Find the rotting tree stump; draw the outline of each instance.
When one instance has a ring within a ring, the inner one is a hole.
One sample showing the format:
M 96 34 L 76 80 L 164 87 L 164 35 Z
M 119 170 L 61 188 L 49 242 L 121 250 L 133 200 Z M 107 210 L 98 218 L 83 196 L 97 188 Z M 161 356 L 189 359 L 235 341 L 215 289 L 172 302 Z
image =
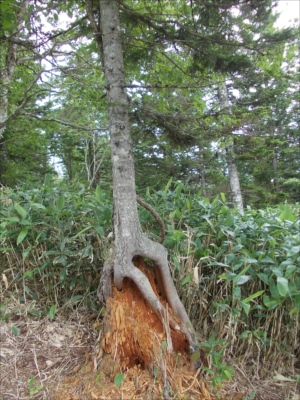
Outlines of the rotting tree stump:
M 113 296 L 108 298 L 106 304 L 106 314 L 104 318 L 101 345 L 104 352 L 110 354 L 120 362 L 120 366 L 124 369 L 131 368 L 135 365 L 139 365 L 145 368 L 153 367 L 155 360 L 159 366 L 159 357 L 161 357 L 161 348 L 166 346 L 167 341 L 171 339 L 173 351 L 183 353 L 189 354 L 189 344 L 186 337 L 182 331 L 169 328 L 168 324 L 163 324 L 144 298 L 140 291 L 131 279 L 125 278 L 123 284 L 123 288 L 119 292 L 114 286 L 112 292 Z M 155 275 L 155 266 L 150 265 L 145 262 L 142 257 L 135 257 L 134 262 L 135 266 L 141 270 L 148 278 L 152 288 L 162 304 L 167 309 L 170 316 L 176 321 L 176 317 L 168 306 L 167 302 L 160 290 L 159 283 Z

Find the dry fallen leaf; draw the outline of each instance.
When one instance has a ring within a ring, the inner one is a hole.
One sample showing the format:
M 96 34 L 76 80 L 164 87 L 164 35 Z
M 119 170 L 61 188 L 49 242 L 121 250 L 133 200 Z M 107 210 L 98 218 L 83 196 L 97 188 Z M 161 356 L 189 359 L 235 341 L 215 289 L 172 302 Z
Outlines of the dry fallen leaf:
M 280 374 L 278 374 L 274 376 L 273 379 L 275 380 L 282 381 L 291 382 L 295 382 L 295 380 L 290 378 L 288 378 Z
M 77 373 L 81 368 L 81 365 L 79 364 L 75 366 L 72 371 L 73 373 Z

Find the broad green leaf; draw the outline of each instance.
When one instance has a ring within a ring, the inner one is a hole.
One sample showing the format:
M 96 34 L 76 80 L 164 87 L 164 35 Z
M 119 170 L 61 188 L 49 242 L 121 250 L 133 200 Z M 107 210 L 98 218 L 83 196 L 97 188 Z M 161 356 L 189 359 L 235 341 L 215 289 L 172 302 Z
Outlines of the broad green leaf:
M 225 267 L 229 267 L 229 265 L 227 264 L 215 261 L 210 263 L 209 262 L 208 266 L 218 266 Z
M 27 211 L 19 204 L 17 202 L 14 206 L 14 207 L 18 213 L 22 218 L 25 218 L 27 214 Z
M 187 209 L 190 213 L 191 208 L 191 204 L 189 198 L 187 198 L 186 203 Z
M 99 237 L 104 237 L 104 230 L 102 226 L 96 226 L 95 228 L 96 232 L 101 236 Z
M 250 264 L 257 264 L 258 262 L 258 260 L 253 258 L 246 258 L 246 262 Z
M 19 225 L 26 226 L 31 226 L 32 224 L 29 220 L 25 219 L 22 219 L 19 223 L 21 224 Z
M 266 291 L 262 290 L 260 291 L 259 291 L 244 299 L 243 300 L 244 303 L 247 303 L 251 301 L 255 298 L 260 296 Z
M 298 294 L 294 297 L 295 305 L 298 311 L 300 311 L 300 294 Z
M 88 226 L 86 227 L 79 232 L 74 236 L 73 237 L 72 239 L 74 239 L 81 235 L 83 233 L 90 229 L 94 228 L 94 226 Z
M 289 293 L 288 280 L 286 278 L 282 277 L 277 277 L 277 288 L 279 293 L 282 297 L 286 297 Z
M 29 248 L 25 249 L 22 255 L 23 261 L 26 259 L 32 248 L 33 247 L 27 247 Z
M 183 286 L 192 280 L 193 276 L 193 274 L 189 274 L 185 276 L 185 277 L 181 282 L 181 286 Z
M 55 316 L 57 308 L 56 309 L 56 305 L 52 305 L 49 311 L 49 316 L 50 320 L 53 320 Z
M 61 211 L 65 203 L 65 198 L 64 194 L 60 194 L 60 195 L 57 200 L 57 206 L 58 210 L 60 210 Z
M 241 298 L 241 288 L 239 287 L 234 287 L 233 290 L 233 292 L 236 298 L 240 300 Z
M 114 380 L 114 384 L 117 389 L 120 385 L 121 385 L 124 380 L 125 376 L 123 373 L 119 373 L 115 376 Z
M 102 202 L 103 198 L 103 194 L 101 189 L 99 185 L 97 185 L 95 192 L 96 199 L 100 202 Z
M 249 335 L 249 334 L 253 333 L 249 330 L 247 330 L 245 331 L 240 334 L 240 338 L 244 339 L 248 339 Z
M 57 255 L 61 253 L 57 250 L 49 250 L 44 253 L 47 255 Z
M 67 270 L 66 265 L 62 270 L 60 274 L 60 282 L 64 282 L 66 277 Z
M 270 264 L 274 264 L 275 262 L 272 258 L 268 257 L 265 257 L 259 260 L 261 262 L 259 263 Z
M 224 193 L 222 192 L 221 191 L 220 195 L 223 202 L 226 203 L 226 197 Z
M 286 269 L 285 276 L 286 279 L 288 279 L 293 273 L 297 268 L 295 265 L 288 265 Z
M 43 204 L 37 203 L 31 203 L 31 207 L 34 209 L 41 210 L 46 210 L 46 208 Z
M 269 285 L 269 279 L 267 275 L 263 273 L 258 273 L 257 275 L 265 284 Z
M 244 246 L 240 244 L 238 244 L 234 246 L 232 250 L 233 253 L 239 252 L 243 247 L 244 249 Z
M 54 264 L 61 264 L 65 266 L 67 265 L 67 257 L 64 255 L 60 255 L 59 257 L 54 260 Z
M 219 205 L 219 195 L 217 195 L 213 201 L 212 204 L 212 208 L 214 208 Z
M 284 269 L 286 267 L 291 264 L 293 264 L 293 260 L 290 258 L 287 259 L 280 263 L 279 267 Z
M 229 373 L 228 369 L 225 368 L 223 371 L 225 375 L 226 375 L 229 380 L 232 380 L 232 376 L 230 372 Z
M 17 327 L 13 325 L 11 329 L 13 334 L 16 336 L 18 336 L 20 333 L 20 329 Z
M 283 273 L 281 269 L 275 267 L 271 267 L 270 270 L 278 277 L 282 277 L 283 275 Z
M 299 253 L 300 251 L 300 246 L 295 246 L 291 247 L 288 251 L 287 254 L 288 257 L 292 257 Z
M 173 178 L 170 178 L 164 190 L 165 195 L 167 193 L 172 182 Z
M 15 223 L 20 221 L 18 217 L 10 217 L 5 220 L 10 223 Z
M 204 215 L 201 217 L 206 220 L 206 221 L 209 225 L 214 233 L 216 232 L 214 227 L 208 216 Z
M 270 298 L 270 297 L 265 295 L 264 297 L 263 295 L 263 302 L 265 306 L 266 306 L 268 310 L 272 310 L 277 307 L 277 306 L 281 304 L 277 299 Z
M 171 212 L 169 216 L 170 220 L 174 220 L 174 219 L 176 215 L 176 211 L 178 210 L 174 210 L 172 213 Z
M 249 281 L 251 277 L 252 276 L 243 275 L 241 276 L 240 276 L 235 280 L 234 278 L 234 282 L 237 284 L 235 285 L 241 285 Z
M 83 296 L 81 295 L 77 295 L 73 296 L 70 300 L 67 301 L 69 302 L 73 305 L 80 301 L 81 299 L 82 301 Z
M 50 174 L 46 174 L 45 177 L 43 186 L 47 189 L 49 189 L 51 187 L 51 183 L 52 177 Z
M 297 218 L 292 212 L 288 204 L 286 204 L 283 206 L 283 210 L 279 217 L 282 221 L 288 220 L 289 221 L 294 222 L 298 219 Z
M 28 228 L 24 228 L 19 234 L 17 240 L 17 245 L 18 245 L 24 240 L 27 235 L 29 230 Z
M 180 271 L 181 270 L 181 266 L 177 257 L 175 256 L 173 256 L 173 262 L 177 271 Z
M 248 303 L 244 303 L 242 300 L 240 303 L 244 310 L 244 311 L 246 314 L 247 315 L 249 314 L 251 306 L 250 308 L 250 305 Z
M 186 236 L 183 232 L 178 230 L 176 230 L 172 231 L 175 232 L 169 237 L 177 241 L 179 241 L 186 238 Z
M 236 283 L 240 277 L 244 275 L 248 270 L 250 267 L 250 265 L 247 265 L 246 267 L 241 270 L 243 271 L 239 271 L 241 272 L 233 278 L 233 281 Z
M 225 279 L 228 282 L 232 281 L 236 276 L 236 274 L 231 272 L 227 272 L 229 273 L 219 275 L 220 280 L 221 279 Z
M 176 195 L 179 196 L 182 191 L 183 187 L 183 184 L 180 182 L 177 186 L 175 190 Z

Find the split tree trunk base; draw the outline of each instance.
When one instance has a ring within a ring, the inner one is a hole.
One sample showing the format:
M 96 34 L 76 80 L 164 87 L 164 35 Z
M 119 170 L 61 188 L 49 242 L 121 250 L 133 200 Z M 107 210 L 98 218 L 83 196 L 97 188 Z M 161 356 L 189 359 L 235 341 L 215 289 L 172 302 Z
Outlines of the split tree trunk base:
M 150 307 L 133 281 L 125 278 L 122 291 L 119 291 L 113 286 L 113 297 L 107 298 L 106 313 L 103 323 L 103 330 L 101 344 L 103 351 L 111 355 L 118 360 L 122 369 L 131 368 L 135 365 L 139 365 L 145 368 L 152 368 L 156 365 L 159 366 L 161 356 L 166 352 L 168 337 L 171 338 L 173 350 L 177 353 L 183 353 L 188 354 L 189 350 L 189 344 L 184 334 L 180 331 L 165 328 L 160 320 Z M 146 264 L 141 257 L 137 257 L 134 263 L 148 278 L 153 289 L 163 305 L 167 309 L 167 302 L 160 292 L 159 284 L 156 279 L 153 267 Z M 168 309 L 170 316 L 176 319 L 172 313 L 172 309 Z

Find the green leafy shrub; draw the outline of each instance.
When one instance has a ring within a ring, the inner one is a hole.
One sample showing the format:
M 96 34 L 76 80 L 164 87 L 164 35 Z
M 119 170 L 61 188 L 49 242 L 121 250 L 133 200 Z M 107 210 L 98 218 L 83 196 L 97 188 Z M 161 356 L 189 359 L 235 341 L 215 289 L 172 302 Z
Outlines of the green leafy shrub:
M 29 299 L 38 300 L 44 298 L 47 304 L 71 302 L 71 305 L 81 300 L 83 295 L 88 292 L 95 292 L 103 261 L 103 254 L 106 244 L 104 238 L 111 226 L 111 203 L 98 187 L 95 192 L 89 192 L 79 187 L 67 187 L 63 184 L 54 188 L 46 182 L 41 188 L 22 191 L 17 191 L 8 189 L 2 193 L 2 200 L 0 234 L 0 243 L 2 254 L 2 272 L 9 277 L 10 285 L 16 285 L 22 289 L 21 300 Z
M 225 195 L 221 194 L 212 202 L 201 196 L 201 192 L 193 193 L 180 182 L 173 186 L 171 191 L 169 186 L 164 191 L 148 194 L 148 200 L 163 217 L 167 225 L 167 236 L 164 243 L 169 252 L 173 277 L 183 302 L 196 328 L 209 338 L 212 330 L 217 337 L 228 340 L 227 352 L 245 354 L 251 346 L 257 348 L 261 357 L 272 353 L 275 359 L 277 354 L 282 351 L 286 353 L 296 345 L 300 307 L 300 233 L 299 206 L 282 205 L 278 207 L 256 210 L 249 208 L 243 214 L 227 205 Z M 151 229 L 151 217 L 147 216 L 148 229 Z
M 170 181 L 164 190 L 153 193 L 147 192 L 145 198 L 158 212 L 165 222 L 167 234 L 164 243 L 169 252 L 171 272 L 178 291 L 196 329 L 209 338 L 214 332 L 215 344 L 222 340 L 222 352 L 225 358 L 232 353 L 245 356 L 255 348 L 259 357 L 269 361 L 270 354 L 276 359 L 276 354 L 287 354 L 296 344 L 300 306 L 300 250 L 299 207 L 285 204 L 278 207 L 261 210 L 247 209 L 243 215 L 227 203 L 224 194 L 220 194 L 212 202 L 201 196 L 201 192 L 192 192 L 180 182 L 174 184 Z M 0 200 L 1 204 L 0 241 L 0 267 L 5 289 L 2 293 L 9 295 L 14 292 L 20 303 L 32 302 L 28 311 L 34 315 L 48 315 L 50 319 L 54 319 L 59 306 L 73 307 L 84 302 L 92 310 L 98 307 L 96 293 L 106 252 L 111 244 L 107 238 L 111 228 L 112 207 L 110 198 L 99 188 L 90 192 L 81 186 L 53 185 L 46 180 L 41 188 L 22 190 L 2 190 Z M 149 212 L 139 206 L 140 219 L 144 230 L 150 232 L 154 239 L 159 235 L 157 224 Z M 220 353 L 214 351 L 215 369 L 222 378 L 227 367 L 219 357 Z M 7 316 L 6 299 L 0 306 L 1 313 Z

